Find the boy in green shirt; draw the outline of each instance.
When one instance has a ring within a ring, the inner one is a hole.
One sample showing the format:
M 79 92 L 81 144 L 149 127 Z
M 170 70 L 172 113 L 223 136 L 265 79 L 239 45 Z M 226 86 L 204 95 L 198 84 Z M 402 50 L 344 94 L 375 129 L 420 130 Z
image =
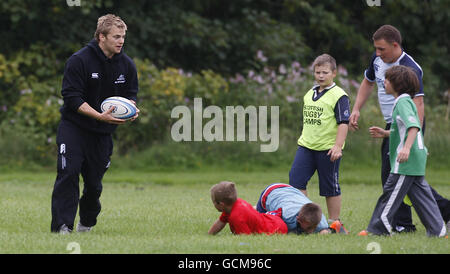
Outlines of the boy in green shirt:
M 389 154 L 391 166 L 391 171 L 386 183 L 383 188 L 383 193 L 377 203 L 367 230 L 359 233 L 366 236 L 368 232 L 376 235 L 391 234 L 394 214 L 407 194 L 421 221 L 425 226 L 428 236 L 444 237 L 446 233 L 446 227 L 430 188 L 424 177 L 426 164 L 427 150 L 424 144 L 417 109 L 411 97 L 416 93 L 420 86 L 417 76 L 411 68 L 401 65 L 392 67 L 386 71 L 384 84 L 387 93 L 391 94 L 396 98 L 392 114 L 392 125 L 390 131 L 377 127 L 370 127 L 371 137 L 389 137 Z

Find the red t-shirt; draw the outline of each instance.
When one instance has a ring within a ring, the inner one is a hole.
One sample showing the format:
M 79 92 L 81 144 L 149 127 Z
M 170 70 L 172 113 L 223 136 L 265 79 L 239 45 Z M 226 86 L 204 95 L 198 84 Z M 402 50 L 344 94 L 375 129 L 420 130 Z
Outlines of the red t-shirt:
M 288 230 L 287 226 L 281 217 L 281 208 L 277 211 L 265 213 L 260 213 L 253 208 L 249 203 L 239 198 L 234 204 L 230 213 L 223 212 L 219 219 L 225 223 L 229 223 L 231 231 L 235 234 L 243 234 L 262 233 L 271 234 L 275 233 L 286 234 Z

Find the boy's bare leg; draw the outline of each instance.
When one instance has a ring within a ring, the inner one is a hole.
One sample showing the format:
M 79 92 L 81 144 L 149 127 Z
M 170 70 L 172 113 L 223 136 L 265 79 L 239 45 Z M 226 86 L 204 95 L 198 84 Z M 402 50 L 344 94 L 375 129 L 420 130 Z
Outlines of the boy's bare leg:
M 336 196 L 326 197 L 326 201 L 328 210 L 328 218 L 334 220 L 335 220 L 339 219 L 341 206 L 341 195 Z

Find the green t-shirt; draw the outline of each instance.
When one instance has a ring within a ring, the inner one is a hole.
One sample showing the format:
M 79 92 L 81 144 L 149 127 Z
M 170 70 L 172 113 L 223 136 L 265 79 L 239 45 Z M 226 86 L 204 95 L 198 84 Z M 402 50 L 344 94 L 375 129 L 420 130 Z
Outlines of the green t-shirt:
M 423 137 L 420 122 L 415 104 L 408 94 L 401 94 L 395 101 L 392 116 L 392 123 L 390 131 L 389 144 L 389 154 L 391 166 L 391 173 L 398 174 L 416 176 L 424 176 L 425 174 L 426 161 L 427 157 L 427 150 L 423 142 Z M 407 138 L 408 128 L 415 127 L 419 129 L 419 131 L 411 148 L 409 157 L 406 162 L 400 163 L 397 160 L 397 154 L 402 149 Z

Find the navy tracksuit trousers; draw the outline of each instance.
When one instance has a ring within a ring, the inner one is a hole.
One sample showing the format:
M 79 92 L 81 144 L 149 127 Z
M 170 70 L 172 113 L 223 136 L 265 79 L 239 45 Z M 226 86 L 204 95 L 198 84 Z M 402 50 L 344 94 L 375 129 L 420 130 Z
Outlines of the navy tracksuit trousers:
M 414 231 L 416 230 L 415 226 L 412 222 L 412 218 L 411 207 L 407 205 L 403 202 L 401 202 L 399 207 L 393 218 L 393 230 L 398 226 L 402 226 L 408 231 Z M 382 163 L 381 166 L 381 174 L 382 186 L 384 187 L 387 181 L 390 174 L 391 169 L 389 155 L 389 138 L 384 138 L 382 143 L 381 152 Z M 436 201 L 442 216 L 445 222 L 450 221 L 450 201 L 439 194 L 430 186 L 431 192 L 433 196 Z M 385 129 L 389 130 L 391 125 L 390 123 L 386 125 Z M 424 125 L 422 131 L 425 132 L 425 120 Z
M 101 134 L 90 132 L 81 128 L 66 120 L 61 120 L 58 128 L 57 139 L 58 150 L 57 175 L 52 195 L 51 210 L 52 214 L 51 229 L 52 232 L 57 232 L 63 224 L 67 225 L 69 229 L 73 229 L 78 206 L 79 205 L 80 222 L 85 226 L 94 226 L 101 209 L 101 205 L 99 200 L 102 190 L 102 178 L 109 166 L 113 148 L 112 137 L 110 134 Z M 81 173 L 84 183 L 83 193 L 80 199 L 79 182 L 79 176 Z
M 426 229 L 428 236 L 437 236 L 442 237 L 446 235 L 446 227 L 440 211 L 431 191 L 429 184 L 425 181 L 424 176 L 408 176 L 391 173 L 387 181 L 383 187 L 383 194 L 378 200 L 369 224 L 367 230 L 376 235 L 380 235 L 391 234 L 394 230 L 393 224 L 394 216 L 398 213 L 398 209 L 404 198 L 407 194 L 409 196 L 413 206 Z

